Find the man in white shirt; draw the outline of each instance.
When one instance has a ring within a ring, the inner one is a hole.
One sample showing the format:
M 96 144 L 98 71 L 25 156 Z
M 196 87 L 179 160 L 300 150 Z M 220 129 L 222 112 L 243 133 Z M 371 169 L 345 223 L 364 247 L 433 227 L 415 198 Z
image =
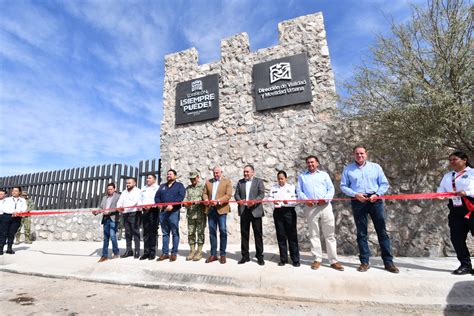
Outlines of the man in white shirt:
M 3 213 L 2 207 L 1 207 L 6 197 L 6 190 L 2 188 L 0 188 L 0 222 L 1 220 L 1 216 Z M 0 225 L 1 227 L 1 223 Z
M 140 235 L 141 215 L 141 211 L 136 207 L 141 201 L 141 192 L 136 186 L 136 179 L 130 176 L 126 181 L 126 190 L 123 191 L 117 203 L 117 207 L 123 214 L 126 243 L 126 252 L 120 257 L 125 258 L 133 255 L 135 259 L 139 258 L 140 252 Z M 133 237 L 135 248 L 135 252 L 132 251 L 132 237 Z
M 4 255 L 3 254 L 4 245 L 7 244 L 7 249 L 6 253 L 11 254 L 15 253 L 12 248 L 16 232 L 20 226 L 21 222 L 21 217 L 16 216 L 17 213 L 25 212 L 27 209 L 27 205 L 26 200 L 20 197 L 21 193 L 21 187 L 13 187 L 11 193 L 12 196 L 5 199 L 1 206 L 3 213 L 1 216 L 2 217 L 0 230 L 0 255 Z
M 154 260 L 156 255 L 157 237 L 158 226 L 159 216 L 159 209 L 156 207 L 143 207 L 143 212 L 142 216 L 143 228 L 144 252 L 140 259 L 141 260 L 149 259 L 150 260 Z M 141 191 L 141 205 L 148 205 L 155 204 L 155 201 L 154 201 L 156 193 L 159 187 L 156 181 L 156 175 L 152 174 L 148 174 L 146 178 L 146 185 Z

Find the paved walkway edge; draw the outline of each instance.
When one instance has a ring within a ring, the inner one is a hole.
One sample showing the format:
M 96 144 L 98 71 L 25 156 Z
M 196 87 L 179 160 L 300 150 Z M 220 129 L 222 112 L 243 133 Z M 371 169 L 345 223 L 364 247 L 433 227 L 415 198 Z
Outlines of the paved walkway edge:
M 169 284 L 157 282 L 148 282 L 124 281 L 105 279 L 101 279 L 89 277 L 35 272 L 28 272 L 7 268 L 0 268 L 0 272 L 34 276 L 57 279 L 68 279 L 96 283 L 141 287 L 146 288 L 166 290 L 191 291 L 198 292 L 204 292 L 212 294 L 233 295 L 245 297 L 258 297 L 277 300 L 287 300 L 301 302 L 308 302 L 329 305 L 335 305 L 339 304 L 350 305 L 355 307 L 362 306 L 375 306 L 389 309 L 425 312 L 433 311 L 458 312 L 462 314 L 469 314 L 474 311 L 474 304 L 447 304 L 398 304 L 373 301 L 321 299 L 287 295 L 283 295 L 267 294 L 256 291 L 249 292 L 247 288 L 243 291 L 238 291 L 234 289 L 216 289 L 204 288 L 197 284 L 189 285 Z

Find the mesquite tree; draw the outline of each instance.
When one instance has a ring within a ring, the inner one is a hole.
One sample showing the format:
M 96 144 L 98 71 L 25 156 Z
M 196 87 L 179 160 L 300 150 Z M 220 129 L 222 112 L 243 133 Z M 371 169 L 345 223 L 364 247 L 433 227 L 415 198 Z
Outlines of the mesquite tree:
M 441 157 L 445 158 L 446 152 L 456 149 L 464 150 L 474 159 L 473 94 L 473 48 L 472 33 L 474 9 L 470 3 L 462 0 L 429 0 L 426 7 L 413 6 L 410 20 L 403 24 L 392 23 L 390 36 L 378 35 L 367 62 L 356 69 L 353 79 L 345 84 L 349 95 L 343 102 L 344 114 L 358 122 L 363 140 L 384 156 L 395 156 L 400 152 L 409 153 L 411 158 L 428 163 Z

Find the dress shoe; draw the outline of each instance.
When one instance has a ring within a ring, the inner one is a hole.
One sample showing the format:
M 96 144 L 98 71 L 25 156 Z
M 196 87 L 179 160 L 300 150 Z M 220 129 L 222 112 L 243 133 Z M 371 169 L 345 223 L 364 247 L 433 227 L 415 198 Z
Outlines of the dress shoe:
M 357 271 L 362 272 L 366 272 L 370 267 L 368 263 L 361 263 L 359 267 L 358 266 Z
M 170 262 L 173 262 L 177 260 L 177 255 L 176 254 L 172 254 L 169 259 Z
M 258 259 L 257 263 L 259 263 L 257 264 L 261 266 L 265 265 L 265 261 L 262 259 Z
M 292 263 L 293 267 L 300 267 L 300 262 L 294 262 Z
M 330 267 L 336 270 L 340 271 L 344 271 L 344 268 L 340 262 L 336 262 L 332 264 L 331 263 Z
M 149 259 L 149 255 L 148 254 L 144 254 L 138 259 L 140 260 L 144 260 Z
M 242 258 L 239 262 L 238 260 L 238 264 L 243 264 L 250 261 L 250 259 L 248 258 Z
M 311 269 L 316 270 L 320 268 L 321 264 L 322 263 L 318 261 L 314 261 L 311 265 Z
M 206 263 L 210 263 L 218 260 L 217 256 L 211 256 L 206 259 Z
M 171 257 L 167 254 L 163 254 L 156 260 L 158 261 L 162 261 L 170 258 Z
M 155 254 L 151 254 L 153 255 L 149 255 L 148 260 L 154 260 L 156 258 Z
M 225 264 L 226 262 L 226 257 L 224 256 L 220 256 L 220 260 L 219 260 L 221 264 Z
M 6 253 L 9 254 L 15 254 L 15 252 L 10 248 L 11 249 L 7 249 Z
M 137 251 L 134 255 L 134 258 L 137 259 L 140 257 L 139 251 L 138 253 Z
M 457 275 L 463 275 L 472 273 L 472 271 L 471 267 L 465 266 L 460 266 L 460 267 L 452 272 L 452 274 Z
M 399 269 L 392 263 L 390 264 L 385 264 L 385 270 L 386 270 L 392 273 L 397 273 L 395 274 L 399 273 Z
M 98 263 L 100 263 L 108 260 L 108 258 L 104 256 L 102 256 L 98 261 Z
M 130 257 L 133 255 L 132 251 L 126 251 L 125 253 L 121 255 L 121 258 L 125 258 Z
M 281 260 L 278 264 L 278 266 L 284 266 L 289 262 L 282 261 Z

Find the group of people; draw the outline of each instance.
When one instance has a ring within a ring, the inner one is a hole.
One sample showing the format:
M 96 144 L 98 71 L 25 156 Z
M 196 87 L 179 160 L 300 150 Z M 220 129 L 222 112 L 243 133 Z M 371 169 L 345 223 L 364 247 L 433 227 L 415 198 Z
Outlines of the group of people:
M 34 205 L 32 201 L 29 197 L 27 191 L 22 191 L 21 187 L 13 187 L 10 192 L 10 196 L 7 196 L 7 191 L 4 189 L 0 189 L 0 255 L 4 255 L 4 248 L 6 244 L 7 246 L 6 254 L 15 254 L 13 248 L 13 244 L 16 238 L 16 244 L 20 244 L 21 232 L 21 227 L 24 226 L 25 243 L 30 244 L 32 243 L 31 234 L 31 217 L 24 217 L 14 216 L 18 213 L 34 210 Z
M 125 230 L 126 249 L 122 256 L 153 260 L 156 256 L 158 221 L 162 231 L 162 251 L 157 261 L 169 260 L 176 261 L 178 252 L 180 208 L 184 205 L 187 211 L 189 253 L 185 260 L 201 260 L 203 256 L 204 235 L 206 224 L 209 224 L 209 236 L 211 247 L 207 263 L 218 261 L 222 264 L 226 264 L 227 230 L 227 215 L 231 210 L 229 202 L 233 197 L 238 204 L 238 214 L 240 218 L 241 248 L 241 258 L 237 263 L 242 264 L 250 261 L 249 243 L 250 227 L 252 228 L 255 241 L 256 257 L 258 265 L 265 265 L 264 254 L 262 219 L 264 210 L 261 200 L 265 199 L 264 180 L 254 176 L 255 172 L 253 165 L 246 165 L 243 169 L 243 178 L 239 180 L 232 195 L 233 187 L 230 179 L 223 177 L 221 168 L 217 166 L 213 168 L 213 177 L 203 184 L 197 171 L 189 174 L 190 184 L 186 187 L 176 180 L 177 172 L 172 169 L 168 170 L 165 183 L 158 186 L 154 175 L 147 175 L 146 186 L 140 190 L 136 186 L 136 181 L 133 177 L 126 180 L 126 190 L 119 196 L 115 192 L 115 185 L 111 183 L 107 189 L 108 194 L 102 201 L 100 207 L 105 209 L 103 218 L 104 232 L 104 243 L 102 256 L 100 262 L 107 260 L 109 239 L 112 239 L 114 257 L 119 255 L 115 233 L 117 225 L 117 214 L 122 211 Z M 319 169 L 319 159 L 313 155 L 306 158 L 307 170 L 299 176 L 297 186 L 287 183 L 287 175 L 284 170 L 277 173 L 277 182 L 270 190 L 269 200 L 275 200 L 273 214 L 280 255 L 280 266 L 289 264 L 288 247 L 292 266 L 300 267 L 300 260 L 297 231 L 296 200 L 308 200 L 304 206 L 304 212 L 308 222 L 312 252 L 314 259 L 311 268 L 316 270 L 320 268 L 323 256 L 319 232 L 323 233 L 331 269 L 332 268 L 343 272 L 344 268 L 337 258 L 335 231 L 335 221 L 331 203 L 334 193 L 334 186 L 328 174 Z M 389 186 L 388 182 L 380 166 L 367 161 L 366 149 L 361 146 L 354 149 L 355 162 L 344 169 L 341 189 L 348 195 L 357 199 L 353 203 L 354 214 L 356 221 L 361 264 L 358 271 L 366 271 L 369 267 L 369 250 L 367 238 L 368 214 L 372 217 L 378 235 L 385 267 L 388 271 L 397 273 L 398 269 L 393 263 L 389 239 L 385 227 L 383 202 L 375 197 L 385 193 Z M 143 221 L 144 252 L 140 257 L 140 226 Z M 165 206 L 153 207 L 153 203 L 159 203 Z M 136 208 L 137 204 L 144 206 L 141 210 Z M 132 250 L 132 238 L 135 242 Z M 114 209 L 109 214 L 108 208 Z M 219 253 L 217 248 L 219 239 Z M 170 250 L 170 237 L 172 246 Z
M 310 154 L 305 160 L 307 169 L 299 175 L 296 186 L 288 183 L 286 171 L 278 171 L 276 182 L 270 189 L 270 194 L 266 197 L 263 179 L 256 177 L 254 167 L 248 163 L 243 169 L 243 178 L 236 183 L 234 195 L 231 180 L 224 177 L 219 166 L 212 168 L 213 177 L 203 183 L 198 172 L 189 173 L 190 184 L 186 187 L 177 180 L 177 172 L 172 169 L 168 170 L 165 183 L 158 185 L 154 173 L 146 176 L 146 184 L 142 189 L 136 188 L 136 179 L 131 177 L 126 179 L 126 190 L 118 194 L 114 183 L 108 183 L 106 194 L 94 214 L 103 213 L 104 242 L 100 262 L 108 260 L 109 240 L 112 244 L 113 259 L 120 255 L 116 235 L 120 216 L 125 230 L 126 250 L 120 257 L 124 258 L 132 256 L 141 260 L 154 260 L 156 256 L 158 227 L 162 230 L 162 251 L 157 261 L 168 260 L 172 262 L 177 259 L 180 235 L 179 230 L 180 210 L 183 205 L 187 211 L 189 253 L 185 260 L 198 261 L 202 259 L 206 224 L 209 224 L 210 255 L 206 259 L 206 263 L 217 261 L 226 264 L 227 230 L 227 215 L 231 209 L 229 203 L 233 197 L 238 206 L 238 213 L 240 217 L 241 257 L 237 264 L 244 264 L 250 261 L 249 243 L 250 227 L 253 231 L 257 263 L 264 266 L 264 252 L 262 218 L 265 214 L 261 200 L 273 201 L 273 215 L 280 256 L 279 266 L 289 265 L 288 250 L 292 266 L 300 267 L 296 207 L 297 202 L 303 203 L 304 214 L 307 220 L 313 260 L 311 268 L 315 270 L 320 268 L 323 257 L 320 237 L 322 233 L 326 247 L 330 268 L 343 272 L 344 268 L 338 259 L 335 232 L 335 220 L 331 201 L 334 197 L 335 189 L 330 176 L 319 168 L 320 164 L 318 157 Z M 399 269 L 394 265 L 390 239 L 386 230 L 384 203 L 379 197 L 387 192 L 389 183 L 380 165 L 369 161 L 365 146 L 356 146 L 353 150 L 354 161 L 347 165 L 342 172 L 340 187 L 342 192 L 351 198 L 352 211 L 356 227 L 360 264 L 356 270 L 364 272 L 370 268 L 369 260 L 371 255 L 368 243 L 368 217 L 372 220 L 378 239 L 385 270 L 399 274 Z M 469 231 L 474 236 L 474 216 L 470 216 L 474 209 L 474 172 L 466 154 L 458 151 L 449 155 L 451 169 L 442 180 L 437 192 L 451 192 L 455 195 L 449 198 L 449 223 L 451 239 L 461 265 L 453 274 L 465 274 L 473 272 L 466 240 Z M 11 244 L 20 223 L 13 214 L 27 210 L 26 201 L 20 197 L 21 188 L 13 188 L 11 197 L 0 201 L 1 220 L 0 243 L 2 255 L 4 244 L 8 245 L 7 253 L 13 253 Z M 142 226 L 144 249 L 140 257 L 140 230 Z

